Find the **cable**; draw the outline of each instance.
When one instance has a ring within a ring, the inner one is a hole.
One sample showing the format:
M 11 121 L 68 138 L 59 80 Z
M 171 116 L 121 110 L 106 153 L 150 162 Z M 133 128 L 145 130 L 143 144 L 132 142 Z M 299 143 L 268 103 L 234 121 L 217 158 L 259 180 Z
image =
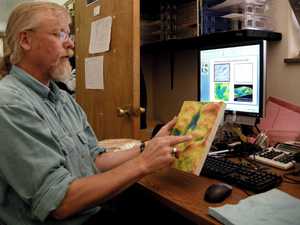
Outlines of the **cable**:
M 300 184 L 300 178 L 298 179 L 293 178 L 296 177 L 300 177 L 300 170 L 294 170 L 294 171 L 287 173 L 286 173 L 282 176 L 286 179 L 288 179 L 283 181 L 289 183 L 294 184 Z
M 261 132 L 257 125 L 258 125 L 259 121 L 259 117 L 257 117 L 255 123 L 254 128 L 256 128 L 258 133 L 260 133 Z
M 244 189 L 240 189 L 245 193 L 246 193 L 247 196 L 251 196 L 253 194 L 251 194 Z
M 292 181 L 294 182 L 287 180 L 283 180 L 283 183 L 296 184 L 300 184 L 298 181 Z
M 267 171 L 272 169 L 268 167 L 262 165 L 256 161 L 255 160 L 255 156 L 254 159 L 250 159 L 246 157 L 248 156 L 246 156 L 242 159 L 247 162 L 247 163 L 246 167 L 247 166 L 258 171 Z

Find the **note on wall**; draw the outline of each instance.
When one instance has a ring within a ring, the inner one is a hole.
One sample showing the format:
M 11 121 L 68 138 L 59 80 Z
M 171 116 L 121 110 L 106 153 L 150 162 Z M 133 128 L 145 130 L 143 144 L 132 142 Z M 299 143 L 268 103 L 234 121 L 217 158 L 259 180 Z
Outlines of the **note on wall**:
M 94 6 L 93 12 L 93 16 L 97 16 L 100 15 L 100 10 L 101 6 L 99 5 L 95 7 Z
M 109 16 L 92 22 L 91 25 L 91 32 L 89 49 L 89 53 L 92 54 L 105 52 L 109 50 L 111 36 L 112 18 L 113 17 Z
M 93 57 L 85 58 L 85 88 L 88 89 L 104 89 L 103 72 L 103 56 L 96 56 L 98 57 Z

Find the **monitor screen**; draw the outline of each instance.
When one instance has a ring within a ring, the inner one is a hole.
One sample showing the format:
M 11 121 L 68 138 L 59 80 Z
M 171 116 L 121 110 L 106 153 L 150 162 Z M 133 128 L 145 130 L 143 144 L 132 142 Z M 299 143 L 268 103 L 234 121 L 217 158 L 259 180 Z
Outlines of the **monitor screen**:
M 251 116 L 262 117 L 263 113 L 265 74 L 265 63 L 266 41 L 260 40 L 256 41 L 237 43 L 229 45 L 219 45 L 200 49 L 200 73 L 199 97 L 200 101 L 224 101 L 226 104 L 226 112 L 235 112 Z

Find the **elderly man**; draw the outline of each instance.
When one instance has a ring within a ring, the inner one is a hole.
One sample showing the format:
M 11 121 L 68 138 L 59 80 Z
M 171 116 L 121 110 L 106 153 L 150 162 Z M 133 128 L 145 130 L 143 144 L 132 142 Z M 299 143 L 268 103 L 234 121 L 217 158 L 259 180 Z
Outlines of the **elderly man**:
M 147 143 L 128 151 L 116 153 L 108 152 L 96 145 L 97 141 L 84 113 L 72 97 L 65 92 L 58 89 L 53 80 L 65 80 L 70 74 L 70 67 L 68 59 L 72 54 L 74 44 L 69 37 L 69 25 L 70 19 L 67 12 L 63 7 L 53 3 L 39 2 L 24 2 L 14 9 L 9 18 L 6 32 L 8 46 L 11 52 L 4 60 L 0 69 L 3 77 L 0 83 L 0 182 L 0 224 L 12 225 L 25 224 L 29 225 L 48 224 L 82 224 L 99 211 L 101 203 L 115 196 L 144 176 L 157 170 L 171 165 L 174 159 L 172 152 L 173 146 L 179 143 L 190 140 L 190 137 L 177 137 L 169 135 L 169 131 L 175 123 L 175 119 L 163 127 L 157 135 Z

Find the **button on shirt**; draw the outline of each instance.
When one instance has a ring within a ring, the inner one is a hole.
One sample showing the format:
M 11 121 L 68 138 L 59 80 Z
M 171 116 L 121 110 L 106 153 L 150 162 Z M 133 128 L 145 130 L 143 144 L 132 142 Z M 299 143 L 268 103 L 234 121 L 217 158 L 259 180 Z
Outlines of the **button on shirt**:
M 0 81 L 0 224 L 15 225 L 65 224 L 72 225 L 81 224 L 100 209 L 96 208 L 84 211 L 69 219 L 60 221 L 52 218 L 48 215 L 60 205 L 70 184 L 74 179 L 91 175 L 98 172 L 94 163 L 96 155 L 106 150 L 96 146 L 97 141 L 83 111 L 70 95 L 59 89 L 53 82 L 47 87 L 16 66 L 13 66 L 9 74 Z

